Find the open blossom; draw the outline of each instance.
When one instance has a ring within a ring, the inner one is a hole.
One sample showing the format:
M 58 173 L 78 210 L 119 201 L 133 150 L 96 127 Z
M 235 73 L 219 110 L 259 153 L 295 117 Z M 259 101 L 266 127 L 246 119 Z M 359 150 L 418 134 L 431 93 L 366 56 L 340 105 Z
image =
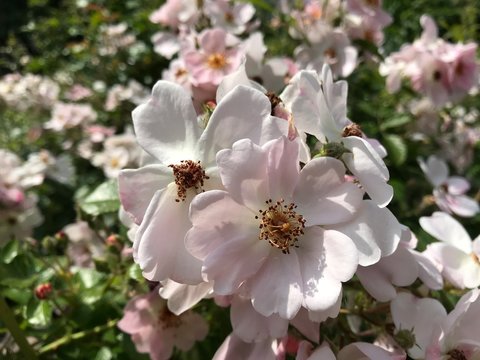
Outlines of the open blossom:
M 192 347 L 196 341 L 200 341 L 204 339 L 208 332 L 208 325 L 204 319 L 199 315 L 191 311 L 186 312 L 179 316 L 175 315 L 169 311 L 166 305 L 166 301 L 160 298 L 157 291 L 155 290 L 148 294 L 135 297 L 128 303 L 125 309 L 123 318 L 119 321 L 118 326 L 121 330 L 131 335 L 134 343 L 138 352 L 143 353 L 149 353 L 152 360 L 164 360 L 169 359 L 172 355 L 174 347 L 186 352 Z
M 266 317 L 276 313 L 287 320 L 293 318 L 303 306 L 313 313 L 322 313 L 335 306 L 341 294 L 341 283 L 350 279 L 358 265 L 358 253 L 352 240 L 343 234 L 334 230 L 325 230 L 318 226 L 336 224 L 350 219 L 360 205 L 362 194 L 355 185 L 344 181 L 345 169 L 339 160 L 331 158 L 320 158 L 312 160 L 299 172 L 298 143 L 283 138 L 271 141 L 260 148 L 247 139 L 238 141 L 231 150 L 221 150 L 217 156 L 222 182 L 228 192 L 217 190 L 199 194 L 191 204 L 190 216 L 193 226 L 185 238 L 187 249 L 203 262 L 202 271 L 205 280 L 214 281 L 214 291 L 221 295 L 236 293 L 241 286 L 251 299 L 254 309 Z
M 164 25 L 165 26 L 169 26 L 174 29 L 178 28 L 181 25 L 193 26 L 197 20 L 199 13 L 196 0 L 167 0 L 162 6 L 151 14 L 149 18 L 151 22 Z
M 232 46 L 230 43 L 229 34 L 220 28 L 214 28 L 205 30 L 199 34 L 198 39 L 199 49 L 188 48 L 182 54 L 185 64 L 190 75 L 192 84 L 196 86 L 207 88 L 214 88 L 219 85 L 224 76 L 236 70 L 240 64 L 243 55 L 238 46 Z
M 470 184 L 465 178 L 458 176 L 449 176 L 449 170 L 446 162 L 439 158 L 433 155 L 428 158 L 426 162 L 422 159 L 418 159 L 421 168 L 430 182 L 434 186 L 433 195 L 436 203 L 441 210 L 451 214 L 452 212 L 459 216 L 470 217 L 475 216 L 480 210 L 479 204 L 473 199 L 464 194 L 470 189 Z
M 125 23 L 118 23 L 120 24 L 102 26 L 100 29 L 99 40 L 99 47 L 98 51 L 101 56 L 111 55 L 115 55 L 119 50 L 127 47 L 135 43 L 136 39 L 135 35 L 126 32 L 129 26 Z
M 119 175 L 119 189 L 122 205 L 139 226 L 134 245 L 134 257 L 142 269 L 146 279 L 160 281 L 168 278 L 180 283 L 197 284 L 202 281 L 200 272 L 201 262 L 186 251 L 184 244 L 184 237 L 191 225 L 188 215 L 191 200 L 201 191 L 221 188 L 215 156 L 219 150 L 230 147 L 238 139 L 249 138 L 261 144 L 287 133 L 287 123 L 270 115 L 271 107 L 268 98 L 262 93 L 256 90 L 240 86 L 228 93 L 217 105 L 211 116 L 205 129 L 200 126 L 189 94 L 183 88 L 176 84 L 160 81 L 154 87 L 151 99 L 133 111 L 133 119 L 137 140 L 142 148 L 153 157 L 152 163 L 137 170 L 124 170 Z
M 59 132 L 64 131 L 76 127 L 87 124 L 96 120 L 97 114 L 89 104 L 75 104 L 58 102 L 54 106 L 52 112 L 51 119 L 44 124 L 44 128 Z
M 435 360 L 448 358 L 447 355 L 452 359 L 460 359 L 475 360 L 480 358 L 480 336 L 477 330 L 478 326 L 478 317 L 480 313 L 480 289 L 474 289 L 465 294 L 458 302 L 453 311 L 448 314 L 441 326 L 441 330 L 436 333 L 436 335 L 429 345 L 426 352 L 426 360 Z
M 346 0 L 346 8 L 345 21 L 348 34 L 353 39 L 363 39 L 374 43 L 380 46 L 383 42 L 383 28 L 389 25 L 392 21 L 392 17 L 381 8 L 382 4 L 381 0 L 376 1 L 360 0 Z
M 436 262 L 442 270 L 442 275 L 455 286 L 459 288 L 474 288 L 480 286 L 480 235 L 472 241 L 469 235 L 460 223 L 448 214 L 441 212 L 435 212 L 431 217 L 420 217 L 420 224 L 425 231 L 440 241 L 428 245 L 424 253 Z
M 480 310 L 479 289 L 474 289 L 463 295 L 454 308 L 448 315 L 440 302 L 430 298 L 419 299 L 408 293 L 399 294 L 391 304 L 392 317 L 396 328 L 394 336 L 398 339 L 404 339 L 402 346 L 408 351 L 408 355 L 414 359 L 437 360 L 449 359 L 472 360 L 480 358 L 480 338 L 476 330 Z
M 422 36 L 411 44 L 405 45 L 397 52 L 390 55 L 380 67 L 380 73 L 387 77 L 387 89 L 391 92 L 396 92 L 400 87 L 400 81 L 403 76 L 409 78 L 413 89 L 426 96 L 437 106 L 443 106 L 446 102 L 451 100 L 455 101 L 465 96 L 468 92 L 478 81 L 479 68 L 476 59 L 476 53 L 477 45 L 473 43 L 463 44 L 459 43 L 453 44 L 438 38 L 438 30 L 434 20 L 427 15 L 423 15 L 420 20 L 423 30 Z
M 249 3 L 235 3 L 231 4 L 228 0 L 207 0 L 204 4 L 204 12 L 211 22 L 213 27 L 220 27 L 233 34 L 241 34 L 247 30 L 247 25 L 252 19 L 255 13 L 255 9 L 253 5 Z
M 280 96 L 292 113 L 298 131 L 313 135 L 323 144 L 326 155 L 337 157 L 342 160 L 355 177 L 366 192 L 377 205 L 384 207 L 389 203 L 393 196 L 393 189 L 387 182 L 389 178 L 389 172 L 373 142 L 364 135 L 359 126 L 348 119 L 346 113 L 347 83 L 343 81 L 333 82 L 332 74 L 328 66 L 324 66 L 320 75 L 312 71 L 301 71 L 294 76 L 285 90 Z

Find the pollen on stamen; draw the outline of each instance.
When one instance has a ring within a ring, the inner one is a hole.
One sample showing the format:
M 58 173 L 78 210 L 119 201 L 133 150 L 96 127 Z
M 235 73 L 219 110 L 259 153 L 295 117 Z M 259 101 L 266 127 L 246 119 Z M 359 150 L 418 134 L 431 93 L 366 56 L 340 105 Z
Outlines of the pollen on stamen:
M 259 239 L 268 241 L 270 245 L 280 250 L 285 254 L 289 254 L 291 246 L 298 248 L 297 242 L 299 237 L 304 234 L 305 220 L 302 215 L 296 213 L 295 209 L 296 207 L 295 203 L 285 204 L 284 199 L 274 202 L 270 199 L 266 201 L 268 208 L 264 210 L 259 210 L 259 215 L 255 215 L 255 219 L 260 219 L 259 229 L 260 229 Z
M 174 164 L 169 165 L 173 170 L 173 174 L 175 178 L 175 183 L 177 186 L 177 195 L 176 202 L 185 201 L 187 196 L 187 189 L 193 189 L 198 192 L 199 191 L 203 191 L 204 180 L 209 179 L 201 165 L 199 161 L 195 162 L 191 160 L 183 160 L 178 164 L 174 165 Z

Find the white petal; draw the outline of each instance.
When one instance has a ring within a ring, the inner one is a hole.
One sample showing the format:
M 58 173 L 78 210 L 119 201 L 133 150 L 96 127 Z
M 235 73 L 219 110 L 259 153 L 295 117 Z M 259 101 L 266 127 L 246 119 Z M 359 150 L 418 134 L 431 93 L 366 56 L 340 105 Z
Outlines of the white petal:
M 249 342 L 257 342 L 265 340 L 269 338 L 280 338 L 286 335 L 288 326 L 288 320 L 283 319 L 276 314 L 266 317 L 256 312 L 251 303 L 250 299 L 243 299 L 236 295 L 233 299 L 231 306 L 230 313 L 231 322 L 234 333 L 244 341 Z
M 160 281 L 169 278 L 177 282 L 189 284 L 197 284 L 201 282 L 201 262 L 188 253 L 184 244 L 184 240 L 186 233 L 191 226 L 188 216 L 189 203 L 188 199 L 183 202 L 176 202 L 177 189 L 175 184 L 171 184 L 166 188 L 156 192 L 145 214 L 143 221 L 137 231 L 134 246 L 134 255 L 136 261 L 140 266 L 146 279 Z
M 255 219 L 255 214 L 243 206 L 237 203 L 224 191 L 213 190 L 197 195 L 191 204 L 190 215 L 193 226 L 187 234 L 185 240 L 186 247 L 192 254 L 204 262 L 202 271 L 206 279 L 214 281 L 215 292 L 221 295 L 232 294 L 240 285 L 244 281 L 258 271 L 270 251 L 270 247 L 267 242 L 259 240 L 259 220 Z
M 224 97 L 217 105 L 200 140 L 200 150 L 204 157 L 203 161 L 207 163 L 214 160 L 217 152 L 222 149 L 231 148 L 234 142 L 241 139 L 247 138 L 260 145 L 277 138 L 288 133 L 288 122 L 271 116 L 271 105 L 266 95 L 255 89 L 243 86 L 237 86 Z
M 200 135 L 200 128 L 198 125 L 196 115 L 190 95 L 179 85 L 165 81 L 159 81 L 154 86 L 151 97 L 148 102 L 139 106 L 133 111 L 132 116 L 137 140 L 144 150 L 166 165 L 184 160 L 192 159 L 195 154 L 195 147 Z
M 453 246 L 468 254 L 472 251 L 472 241 L 469 235 L 460 223 L 451 216 L 442 212 L 434 212 L 432 216 L 428 217 L 421 217 L 419 221 L 422 228 L 428 233 L 439 240 L 440 240 Z
M 372 146 L 364 139 L 354 136 L 343 138 L 342 142 L 351 152 L 343 155 L 342 158 L 348 168 L 358 179 L 360 183 L 373 201 L 382 207 L 386 206 L 391 200 L 393 196 L 393 188 L 387 184 L 389 177 L 388 169 L 381 158 Z
M 324 230 L 319 227 L 307 228 L 298 245 L 300 247 L 295 250 L 299 258 L 303 282 L 304 302 L 306 309 L 316 312 L 324 311 L 332 307 L 336 302 L 341 292 L 341 281 L 348 281 L 354 274 L 358 264 L 358 254 L 354 245 L 349 238 L 338 232 L 331 230 Z
M 358 187 L 353 184 L 344 181 L 345 168 L 339 160 L 327 157 L 313 159 L 301 170 L 299 180 L 293 196 L 295 203 L 298 207 L 298 213 L 302 214 L 306 220 L 306 226 L 335 224 L 338 223 L 348 221 L 357 210 L 362 200 L 362 194 Z
M 267 317 L 277 312 L 283 319 L 291 319 L 297 314 L 302 304 L 302 286 L 299 260 L 295 251 L 291 251 L 290 254 L 283 254 L 279 249 L 271 249 L 273 250 L 261 269 L 253 278 L 248 281 L 250 285 L 250 292 L 254 308 L 260 313 Z
M 168 309 L 177 316 L 190 309 L 209 294 L 212 292 L 212 284 L 203 282 L 197 285 L 189 285 L 177 283 L 172 280 L 167 280 L 161 283 L 163 286 L 158 290 L 161 297 L 168 300 Z
M 136 224 L 141 224 L 146 210 L 156 191 L 165 188 L 168 184 L 174 180 L 173 176 L 172 169 L 162 164 L 150 165 L 134 170 L 122 170 L 119 175 L 118 179 L 119 187 L 119 195 L 124 209 L 133 217 Z
M 223 184 L 228 191 L 230 196 L 237 202 L 246 206 L 255 211 L 260 210 L 259 206 L 263 204 L 269 198 L 267 178 L 267 171 L 268 157 L 267 150 L 260 147 L 247 138 L 234 143 L 231 150 L 227 149 L 219 151 L 217 155 L 217 163 Z
M 420 158 L 417 159 L 422 170 L 425 174 L 430 182 L 436 187 L 442 185 L 447 179 L 449 172 L 448 167 L 445 161 L 433 155 L 428 158 L 426 163 Z
M 359 252 L 359 264 L 363 266 L 368 266 L 378 262 L 382 256 L 387 256 L 393 253 L 398 246 L 402 233 L 402 228 L 400 224 L 393 214 L 386 208 L 380 208 L 372 201 L 367 200 L 362 202 L 362 206 L 357 213 L 357 215 L 348 222 L 332 226 L 332 228 L 343 233 L 352 239 L 356 246 Z

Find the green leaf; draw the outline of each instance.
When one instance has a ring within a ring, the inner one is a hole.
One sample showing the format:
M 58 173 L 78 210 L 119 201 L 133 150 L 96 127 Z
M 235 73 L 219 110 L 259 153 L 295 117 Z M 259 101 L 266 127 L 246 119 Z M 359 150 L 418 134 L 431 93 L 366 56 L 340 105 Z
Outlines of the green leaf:
M 45 327 L 49 325 L 51 321 L 53 308 L 48 300 L 41 300 L 33 299 L 27 306 L 24 312 L 24 316 L 27 320 L 30 325 L 34 327 Z
M 85 268 L 83 268 L 78 271 L 76 275 L 77 275 L 80 281 L 82 286 L 84 289 L 88 289 L 93 287 L 99 283 L 104 277 L 104 275 L 93 269 Z
M 16 240 L 10 240 L 5 246 L 4 245 L 0 251 L 0 259 L 3 263 L 8 264 L 17 256 L 20 250 L 20 243 Z
M 32 295 L 32 291 L 26 291 L 23 289 L 10 288 L 2 289 L 1 293 L 4 297 L 14 301 L 19 304 L 26 305 L 30 299 Z
M 408 123 L 412 120 L 409 116 L 405 115 L 397 117 L 395 117 L 387 120 L 381 124 L 380 125 L 380 129 L 383 131 L 387 130 L 387 129 L 399 127 L 404 125 Z
M 118 186 L 116 180 L 110 180 L 99 185 L 96 189 L 80 202 L 80 206 L 83 211 L 88 214 L 93 216 L 97 216 L 105 213 L 109 213 L 118 211 L 120 204 L 118 194 Z
M 397 135 L 389 134 L 391 135 L 385 135 L 383 139 L 384 139 L 383 143 L 388 151 L 388 158 L 392 161 L 394 165 L 399 166 L 403 164 L 406 160 L 408 151 L 407 147 L 405 143 L 401 137 Z
M 135 263 L 131 265 L 128 270 L 128 274 L 131 279 L 138 281 L 142 281 L 143 279 L 141 268 L 136 264 Z
M 112 353 L 109 348 L 106 347 L 102 347 L 98 352 L 96 355 L 94 360 L 108 360 L 112 359 Z

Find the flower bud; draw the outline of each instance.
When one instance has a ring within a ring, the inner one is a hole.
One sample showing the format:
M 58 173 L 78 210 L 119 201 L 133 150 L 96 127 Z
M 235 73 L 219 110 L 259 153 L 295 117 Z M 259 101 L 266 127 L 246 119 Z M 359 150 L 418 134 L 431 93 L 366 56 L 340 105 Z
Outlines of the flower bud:
M 399 345 L 404 349 L 407 350 L 413 347 L 416 343 L 416 339 L 412 329 L 410 330 L 404 329 L 400 329 L 394 336 L 394 338 Z
M 35 296 L 40 300 L 44 300 L 48 298 L 51 293 L 53 289 L 51 283 L 42 283 L 44 284 L 39 284 L 35 289 Z

